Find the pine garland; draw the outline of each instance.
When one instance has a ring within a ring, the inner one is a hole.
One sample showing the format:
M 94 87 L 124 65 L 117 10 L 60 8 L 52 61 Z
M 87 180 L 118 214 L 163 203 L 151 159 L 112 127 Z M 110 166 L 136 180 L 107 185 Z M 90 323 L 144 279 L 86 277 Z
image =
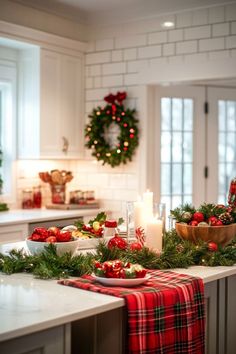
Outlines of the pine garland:
M 42 279 L 53 279 L 63 278 L 71 276 L 80 276 L 84 274 L 90 274 L 93 270 L 93 264 L 94 260 L 98 260 L 102 262 L 109 260 L 119 259 L 133 263 L 137 263 L 148 269 L 162 269 L 185 268 L 194 265 L 217 266 L 231 266 L 236 264 L 236 238 L 228 245 L 223 248 L 219 246 L 216 252 L 210 251 L 207 243 L 201 241 L 196 245 L 189 241 L 183 240 L 176 234 L 175 229 L 165 234 L 163 251 L 160 255 L 146 247 L 139 251 L 123 250 L 115 248 L 109 250 L 104 242 L 100 242 L 95 253 L 79 254 L 73 257 L 68 253 L 61 256 L 57 256 L 55 246 L 50 243 L 45 252 L 39 255 L 30 256 L 23 250 L 18 251 L 13 249 L 7 254 L 0 254 L 0 271 L 9 274 L 23 272 L 31 273 L 35 276 Z

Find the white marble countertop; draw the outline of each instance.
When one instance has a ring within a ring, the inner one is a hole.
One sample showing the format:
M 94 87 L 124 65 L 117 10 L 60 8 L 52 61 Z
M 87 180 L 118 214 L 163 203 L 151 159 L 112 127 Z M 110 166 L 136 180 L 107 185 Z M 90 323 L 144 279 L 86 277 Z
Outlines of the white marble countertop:
M 43 209 L 19 209 L 2 212 L 0 212 L 0 226 L 5 226 L 17 224 L 21 223 L 30 223 L 42 221 L 46 221 L 63 219 L 74 218 L 85 216 L 95 215 L 101 211 L 100 209 L 86 209 L 64 210 L 47 209 L 41 208 Z
M 7 275 L 0 273 L 0 341 L 3 341 L 66 323 L 124 306 L 124 300 L 119 298 L 114 297 L 91 292 L 60 285 L 54 280 L 42 280 L 33 278 L 31 274 L 19 274 Z M 194 276 L 201 277 L 205 283 L 236 274 L 236 266 L 228 267 L 206 267 L 194 266 L 187 269 L 173 269 L 173 271 Z M 6 252 L 13 248 L 22 248 L 25 242 L 20 243 L 1 245 L 0 252 Z

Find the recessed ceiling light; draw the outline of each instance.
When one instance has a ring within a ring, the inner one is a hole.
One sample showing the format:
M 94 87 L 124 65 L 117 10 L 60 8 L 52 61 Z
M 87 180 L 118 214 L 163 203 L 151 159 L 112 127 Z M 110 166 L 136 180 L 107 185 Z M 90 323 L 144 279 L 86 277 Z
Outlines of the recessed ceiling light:
M 170 28 L 174 27 L 175 23 L 174 25 L 174 22 L 170 21 L 167 21 L 163 22 L 162 26 L 165 28 Z

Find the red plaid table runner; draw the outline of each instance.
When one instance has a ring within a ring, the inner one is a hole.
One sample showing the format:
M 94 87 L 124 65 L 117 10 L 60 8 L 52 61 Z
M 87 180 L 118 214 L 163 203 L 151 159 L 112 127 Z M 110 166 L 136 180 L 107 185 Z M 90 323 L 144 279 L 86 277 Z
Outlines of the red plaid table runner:
M 114 296 L 125 298 L 128 314 L 128 347 L 127 352 L 131 354 L 142 354 L 146 353 L 161 354 L 204 354 L 205 327 L 204 308 L 204 291 L 203 280 L 169 271 L 152 270 L 147 272 L 152 276 L 145 284 L 131 288 L 119 287 L 107 287 L 96 282 L 92 276 L 85 276 L 75 280 L 71 279 L 61 280 L 58 283 L 70 286 Z

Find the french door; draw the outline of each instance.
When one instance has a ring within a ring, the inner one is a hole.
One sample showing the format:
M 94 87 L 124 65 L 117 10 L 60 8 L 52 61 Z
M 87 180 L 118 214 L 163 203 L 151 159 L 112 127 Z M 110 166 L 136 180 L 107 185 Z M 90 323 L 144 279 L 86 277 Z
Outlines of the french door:
M 236 176 L 236 89 L 210 88 L 199 86 L 174 86 L 170 87 L 157 87 L 156 92 L 156 133 L 160 143 L 157 151 L 156 162 L 159 167 L 159 172 L 157 176 L 158 181 L 156 190 L 158 199 L 166 204 L 168 211 L 184 203 L 190 203 L 197 206 L 204 202 L 217 202 L 226 203 L 230 180 Z

